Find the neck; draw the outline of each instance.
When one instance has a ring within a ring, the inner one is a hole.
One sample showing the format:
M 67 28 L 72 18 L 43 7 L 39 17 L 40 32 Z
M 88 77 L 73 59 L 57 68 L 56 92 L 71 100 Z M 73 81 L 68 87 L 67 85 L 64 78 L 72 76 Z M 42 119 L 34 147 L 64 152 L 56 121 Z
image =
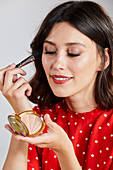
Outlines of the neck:
M 95 101 L 94 96 L 93 94 L 88 95 L 82 94 L 84 95 L 79 94 L 78 96 L 76 93 L 76 95 L 69 97 L 66 98 L 66 102 L 70 110 L 72 110 L 74 112 L 80 113 L 89 112 L 97 107 L 97 105 Z

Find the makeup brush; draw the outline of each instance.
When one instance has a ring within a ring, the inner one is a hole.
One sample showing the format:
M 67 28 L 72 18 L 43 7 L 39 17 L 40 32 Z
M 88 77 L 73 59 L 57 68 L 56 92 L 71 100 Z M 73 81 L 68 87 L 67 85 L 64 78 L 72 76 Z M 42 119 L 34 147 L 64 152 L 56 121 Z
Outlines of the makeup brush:
M 19 63 L 16 65 L 16 68 L 25 66 L 26 65 L 34 61 L 36 58 L 34 55 L 30 55 L 30 56 L 23 60 Z

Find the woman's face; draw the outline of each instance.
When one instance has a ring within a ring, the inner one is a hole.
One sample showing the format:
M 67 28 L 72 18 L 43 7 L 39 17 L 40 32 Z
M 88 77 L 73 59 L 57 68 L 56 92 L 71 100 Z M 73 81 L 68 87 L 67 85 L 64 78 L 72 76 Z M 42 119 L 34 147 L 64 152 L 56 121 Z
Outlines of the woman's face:
M 43 46 L 42 63 L 50 86 L 54 94 L 59 97 L 68 97 L 79 94 L 86 94 L 90 92 L 93 92 L 94 84 L 97 73 L 99 69 L 99 66 L 101 62 L 101 58 L 97 51 L 97 49 L 96 45 L 93 41 L 76 29 L 66 22 L 61 22 L 63 23 L 59 23 L 55 24 L 47 38 L 45 40 Z

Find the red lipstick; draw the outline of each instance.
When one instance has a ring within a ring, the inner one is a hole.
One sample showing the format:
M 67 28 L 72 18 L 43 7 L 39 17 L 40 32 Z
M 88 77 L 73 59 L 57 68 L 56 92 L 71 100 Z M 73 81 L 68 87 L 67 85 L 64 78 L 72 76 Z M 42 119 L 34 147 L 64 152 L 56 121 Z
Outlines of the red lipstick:
M 69 77 L 61 75 L 53 75 L 51 76 L 54 82 L 54 83 L 59 84 L 63 84 L 69 81 L 69 79 L 70 81 L 72 77 Z

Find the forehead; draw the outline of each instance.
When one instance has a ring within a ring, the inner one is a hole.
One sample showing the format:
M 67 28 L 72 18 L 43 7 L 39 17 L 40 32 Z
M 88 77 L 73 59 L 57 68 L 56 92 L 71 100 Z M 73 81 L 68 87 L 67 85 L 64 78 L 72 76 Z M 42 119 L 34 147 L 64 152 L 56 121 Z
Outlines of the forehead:
M 68 23 L 66 22 L 62 22 L 60 23 L 56 23 L 53 27 L 46 39 L 46 40 L 60 44 L 70 43 L 74 42 L 78 43 L 82 43 L 86 45 L 89 45 L 93 43 L 94 45 L 94 42 L 89 38 L 74 27 Z

